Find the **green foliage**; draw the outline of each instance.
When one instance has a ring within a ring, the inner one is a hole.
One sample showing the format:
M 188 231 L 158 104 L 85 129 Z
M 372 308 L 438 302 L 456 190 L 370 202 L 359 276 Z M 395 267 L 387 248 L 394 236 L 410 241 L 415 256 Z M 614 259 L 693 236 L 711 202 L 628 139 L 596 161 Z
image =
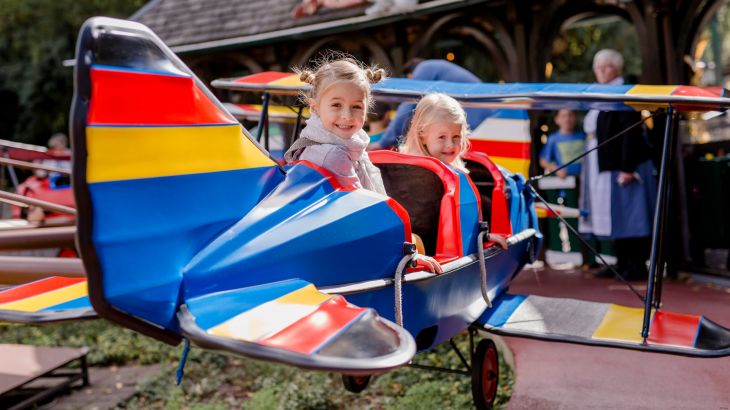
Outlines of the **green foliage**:
M 628 21 L 618 17 L 610 17 L 579 22 L 560 33 L 553 43 L 551 62 L 553 66 L 553 72 L 549 80 L 556 82 L 574 82 L 591 83 L 595 81 L 592 69 L 592 60 L 595 53 L 604 48 L 613 48 L 622 54 L 625 61 L 624 76 L 629 75 L 639 76 L 641 72 L 641 54 L 635 29 Z
M 11 113 L 0 116 L 0 138 L 10 139 L 44 145 L 53 132 L 66 132 L 73 84 L 71 68 L 62 66 L 63 61 L 74 57 L 75 43 L 79 28 L 87 18 L 97 15 L 104 15 L 116 17 L 126 17 L 144 4 L 146 0 L 78 0 L 73 2 L 49 0 L 0 0 L 0 95 L 3 108 Z
M 11 324 L 0 324 L 0 343 L 7 343 L 30 344 L 42 346 L 61 346 L 78 347 L 87 346 L 91 349 L 87 358 L 90 365 L 120 365 L 133 362 L 143 364 L 164 363 L 176 360 L 179 356 L 179 348 L 172 347 L 140 334 L 111 324 L 102 320 L 89 321 L 45 326 L 35 326 Z
M 472 409 L 470 378 L 459 375 L 414 369 L 408 367 L 374 377 L 367 389 L 359 394 L 349 393 L 343 388 L 340 375 L 336 374 L 301 370 L 293 367 L 210 352 L 193 347 L 188 358 L 181 386 L 175 385 L 175 374 L 181 351 L 181 346 L 173 347 L 101 320 L 67 324 L 38 326 L 0 324 L 0 343 L 19 343 L 52 346 L 87 346 L 91 349 L 88 357 L 90 365 L 117 365 L 162 363 L 162 371 L 159 377 L 140 382 L 137 395 L 121 406 L 130 409 L 193 409 L 208 410 L 234 408 L 257 410 L 300 409 L 388 408 L 401 409 L 421 408 L 426 409 Z M 460 369 L 464 367 L 446 342 L 433 350 L 415 356 L 416 363 Z M 512 370 L 500 359 L 500 384 L 496 405 L 497 409 L 503 408 L 509 399 L 513 382 Z M 467 355 L 469 345 L 467 335 L 454 338 L 461 351 Z

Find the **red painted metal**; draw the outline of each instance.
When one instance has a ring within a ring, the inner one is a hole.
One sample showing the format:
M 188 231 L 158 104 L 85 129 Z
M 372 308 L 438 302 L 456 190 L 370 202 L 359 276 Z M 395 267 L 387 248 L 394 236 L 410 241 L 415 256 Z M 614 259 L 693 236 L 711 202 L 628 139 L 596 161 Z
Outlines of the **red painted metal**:
M 457 257 L 463 256 L 463 252 L 458 204 L 459 192 L 459 178 L 458 174 L 440 161 L 434 158 L 409 155 L 387 150 L 369 152 L 371 161 L 376 164 L 404 164 L 416 166 L 429 170 L 438 176 L 444 184 L 444 195 L 441 203 L 438 240 L 437 241 L 435 258 L 440 262 Z
M 651 324 L 648 342 L 650 344 L 672 345 L 673 346 L 693 347 L 699 326 L 701 317 L 696 315 L 682 314 L 662 311 L 658 311 L 654 316 Z
M 491 160 L 488 155 L 482 152 L 469 152 L 463 155 L 463 158 L 480 164 L 484 166 L 488 169 L 494 180 L 494 186 L 492 196 L 492 205 L 490 227 L 490 231 L 496 234 L 508 236 L 512 234 L 512 230 L 509 215 L 509 210 L 504 192 L 505 188 L 505 184 L 504 177 L 495 164 Z
M 471 139 L 470 142 L 472 151 L 488 153 L 493 156 L 498 157 L 505 157 L 519 159 L 530 159 L 530 142 L 495 141 L 489 140 L 485 140 Z
M 0 292 L 0 303 L 7 303 L 19 300 L 51 291 L 75 284 L 87 280 L 84 278 L 72 278 L 55 276 L 36 281 L 28 284 L 15 287 Z
M 321 304 L 316 311 L 307 316 L 272 336 L 259 341 L 258 343 L 281 348 L 306 354 L 311 354 L 337 336 L 345 327 L 362 314 L 365 309 L 349 304 L 343 297 L 338 295 Z
M 271 71 L 267 71 L 246 76 L 235 79 L 234 82 L 240 83 L 255 84 L 267 84 L 274 81 L 287 77 L 294 75 L 293 73 L 277 72 Z
M 88 123 L 92 125 L 111 124 L 136 125 L 181 125 L 204 124 L 228 124 L 237 123 L 209 99 L 196 85 L 191 77 L 95 68 L 91 69 L 92 94 L 88 117 Z

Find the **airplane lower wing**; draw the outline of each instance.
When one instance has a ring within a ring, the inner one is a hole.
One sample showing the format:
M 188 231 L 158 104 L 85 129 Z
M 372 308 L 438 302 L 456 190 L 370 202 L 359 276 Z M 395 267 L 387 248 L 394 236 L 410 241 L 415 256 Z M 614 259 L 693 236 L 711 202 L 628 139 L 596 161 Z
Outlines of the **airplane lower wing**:
M 342 296 L 325 294 L 317 290 L 314 285 L 302 280 L 293 279 L 189 298 L 177 314 L 184 334 L 201 347 L 223 350 L 256 358 L 275 361 L 310 369 L 335 371 L 353 375 L 363 375 L 387 371 L 407 364 L 415 353 L 416 345 L 412 336 L 404 329 L 380 317 L 373 309 L 357 307 L 347 302 Z
M 641 333 L 644 309 L 605 303 L 537 296 L 503 294 L 493 302 L 493 306 L 477 321 L 477 325 L 488 332 L 502 335 L 526 337 L 583 344 L 609 346 L 693 356 L 714 357 L 730 355 L 730 330 L 702 316 L 658 311 L 653 311 L 647 343 L 643 344 Z
M 73 278 L 54 276 L 6 289 L 0 290 L 0 321 L 23 323 L 45 323 L 84 319 L 92 319 L 98 317 L 88 298 L 86 278 Z

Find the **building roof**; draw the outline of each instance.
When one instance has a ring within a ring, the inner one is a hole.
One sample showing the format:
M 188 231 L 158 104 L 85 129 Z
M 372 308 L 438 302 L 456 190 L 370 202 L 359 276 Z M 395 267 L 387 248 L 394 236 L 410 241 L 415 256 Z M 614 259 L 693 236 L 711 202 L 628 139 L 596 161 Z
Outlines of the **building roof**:
M 321 8 L 314 15 L 296 18 L 291 15 L 293 9 L 302 0 L 152 0 L 129 18 L 149 26 L 167 44 L 176 52 L 182 53 L 267 43 L 286 38 L 293 38 L 305 35 L 326 32 L 348 31 L 353 29 L 353 25 L 359 27 L 381 24 L 402 19 L 414 14 L 425 14 L 464 6 L 485 0 L 420 0 L 420 4 L 407 13 L 394 12 L 370 16 L 363 13 L 370 4 L 337 10 Z

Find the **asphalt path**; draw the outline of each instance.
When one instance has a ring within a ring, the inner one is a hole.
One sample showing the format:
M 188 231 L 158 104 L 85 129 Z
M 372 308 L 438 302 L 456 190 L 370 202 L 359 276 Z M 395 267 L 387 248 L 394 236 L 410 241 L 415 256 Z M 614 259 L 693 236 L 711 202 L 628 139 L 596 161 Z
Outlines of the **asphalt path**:
M 508 409 L 730 409 L 730 357 L 710 359 L 685 357 L 621 349 L 597 347 L 506 337 L 506 341 L 514 356 L 516 377 Z M 557 271 L 548 269 L 538 270 L 527 269 L 512 282 L 510 292 L 615 303 L 635 307 L 642 307 L 640 301 L 618 281 L 610 279 L 594 279 L 591 274 L 577 270 Z M 663 309 L 679 313 L 702 314 L 725 327 L 730 327 L 730 288 L 684 281 L 667 281 L 663 291 Z M 632 282 L 642 294 L 647 289 L 644 283 Z

